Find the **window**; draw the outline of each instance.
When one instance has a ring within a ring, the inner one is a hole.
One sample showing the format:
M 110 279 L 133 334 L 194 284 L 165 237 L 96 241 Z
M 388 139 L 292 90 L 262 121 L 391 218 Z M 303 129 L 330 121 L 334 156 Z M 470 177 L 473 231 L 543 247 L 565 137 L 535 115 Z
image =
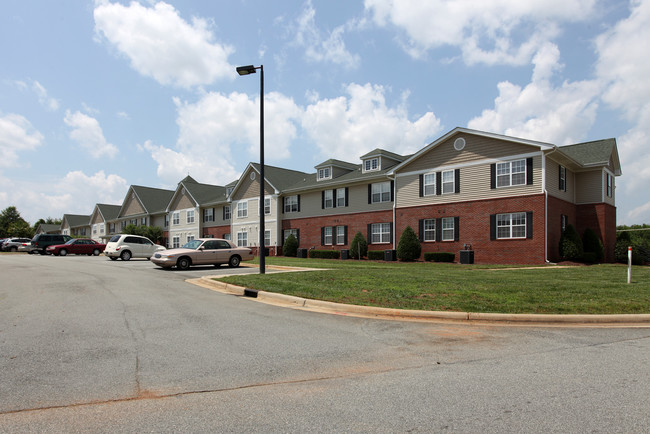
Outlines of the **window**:
M 343 207 L 347 206 L 347 188 L 339 188 L 337 189 L 336 190 L 336 206 L 339 207 Z
M 436 176 L 435 172 L 430 174 L 425 174 L 423 177 L 423 196 L 432 196 L 436 194 Z
M 223 234 L 223 238 L 226 240 L 230 241 L 231 239 L 232 238 L 230 233 L 226 233 L 228 234 Z
M 105 230 L 105 224 L 99 224 L 99 226 L 100 234 L 104 234 Z
M 299 197 L 298 195 L 294 195 L 292 196 L 288 196 L 284 198 L 284 213 L 298 212 L 300 211 L 299 202 Z
M 567 191 L 566 174 L 566 167 L 565 167 L 561 165 L 559 167 L 559 185 L 558 187 L 560 191 Z
M 526 175 L 526 168 L 527 164 L 525 159 L 524 159 L 496 164 L 496 187 L 505 187 L 519 185 L 525 185 L 527 180 Z
M 186 242 L 190 243 L 188 242 L 194 241 L 195 238 L 194 235 L 188 235 L 186 241 Z
M 370 159 L 364 160 L 364 172 L 380 170 L 379 159 L 377 156 L 376 158 L 372 158 Z
M 517 212 L 519 213 L 499 214 L 496 216 L 497 222 L 497 239 L 518 238 L 526 238 L 526 212 Z
M 226 196 L 230 196 L 234 189 L 234 187 L 227 187 L 226 190 Z
M 170 223 L 169 214 L 165 214 L 164 221 L 164 227 L 169 227 L 169 221 Z
M 237 235 L 237 246 L 240 247 L 247 247 L 248 243 L 247 242 L 247 232 L 238 232 Z
M 435 219 L 423 219 L 421 225 L 422 229 L 421 230 L 421 235 L 422 241 L 435 241 Z
M 283 235 L 283 241 L 286 241 L 287 237 L 292 234 L 298 241 L 299 239 L 299 229 L 285 229 Z
M 391 243 L 391 223 L 379 223 L 377 224 L 371 224 L 371 244 L 386 243 Z
M 322 228 L 322 244 L 325 245 L 331 245 L 333 244 L 332 239 L 333 241 L 332 234 L 332 227 L 326 227 Z
M 225 205 L 223 209 L 223 220 L 230 220 L 231 218 L 231 208 L 229 205 Z
M 240 218 L 246 218 L 248 215 L 248 202 L 239 202 L 237 205 L 237 217 Z
M 334 200 L 333 196 L 334 190 L 327 190 L 323 191 L 323 209 L 332 208 L 334 207 Z
M 180 246 L 180 237 L 178 236 L 174 236 L 172 239 L 172 248 L 179 248 Z
M 109 223 L 109 233 L 115 233 L 115 223 Z
M 345 226 L 336 226 L 336 244 L 339 245 L 343 245 L 347 244 L 347 227 Z
M 147 219 L 146 217 L 142 217 L 141 219 L 141 223 L 139 223 L 143 226 L 146 226 L 147 224 Z
M 175 225 L 179 225 L 180 223 L 180 213 L 178 212 L 174 212 L 172 215 L 172 224 Z
M 266 215 L 270 215 L 271 213 L 271 199 L 269 198 L 265 198 L 264 201 L 264 214 Z
M 606 187 L 607 197 L 613 197 L 613 176 L 608 173 L 606 173 Z
M 387 202 L 391 201 L 391 182 L 382 182 L 380 183 L 371 184 L 371 203 L 378 203 Z
M 448 218 L 441 218 L 442 228 L 442 241 L 455 241 L 455 218 L 452 217 Z
M 203 210 L 203 221 L 206 222 L 214 222 L 214 208 L 207 208 Z
M 318 169 L 318 180 L 332 179 L 332 172 L 330 167 L 328 167 L 324 168 Z
M 186 223 L 190 224 L 195 222 L 195 211 L 193 210 L 187 210 L 186 217 Z
M 448 171 L 442 171 L 442 194 L 455 193 L 455 173 L 453 169 Z
M 271 244 L 271 231 L 269 230 L 265 230 L 264 237 L 264 243 L 265 247 L 269 247 Z
M 92 232 L 93 234 L 97 234 L 97 224 L 94 224 L 92 227 Z

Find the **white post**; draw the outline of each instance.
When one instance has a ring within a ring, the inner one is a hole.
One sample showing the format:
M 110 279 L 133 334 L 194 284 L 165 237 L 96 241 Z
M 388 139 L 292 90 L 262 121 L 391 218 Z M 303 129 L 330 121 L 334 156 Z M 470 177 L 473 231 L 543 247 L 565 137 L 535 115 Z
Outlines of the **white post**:
M 630 284 L 631 282 L 631 275 L 632 255 L 632 248 L 630 245 L 628 248 L 628 264 L 627 283 Z

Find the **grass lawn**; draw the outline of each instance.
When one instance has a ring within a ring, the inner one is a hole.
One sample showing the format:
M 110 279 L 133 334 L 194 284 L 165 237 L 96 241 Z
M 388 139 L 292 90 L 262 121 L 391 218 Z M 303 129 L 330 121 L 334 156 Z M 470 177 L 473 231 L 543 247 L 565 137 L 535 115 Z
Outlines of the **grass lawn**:
M 502 266 L 418 263 L 324 260 L 269 257 L 265 264 L 323 268 L 318 271 L 225 277 L 218 280 L 250 288 L 314 299 L 344 303 L 404 309 L 489 313 L 602 314 L 633 313 L 650 313 L 650 267 L 633 267 L 631 284 L 627 284 L 627 265 L 611 264 L 565 268 L 538 268 L 518 269 Z

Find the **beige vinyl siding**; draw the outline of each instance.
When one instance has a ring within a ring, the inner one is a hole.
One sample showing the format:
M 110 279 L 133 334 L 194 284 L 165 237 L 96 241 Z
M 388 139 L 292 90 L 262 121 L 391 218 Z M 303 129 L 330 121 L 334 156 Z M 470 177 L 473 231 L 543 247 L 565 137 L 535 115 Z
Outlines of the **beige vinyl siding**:
M 566 201 L 573 203 L 575 195 L 576 183 L 576 174 L 567 168 L 566 173 L 566 181 L 567 185 L 566 192 L 559 189 L 559 174 L 560 164 L 547 158 L 546 171 L 546 187 L 548 194 Z
M 124 218 L 130 216 L 145 214 L 145 211 L 133 193 L 128 199 L 125 207 L 123 212 L 120 217 Z
M 172 211 L 181 210 L 195 207 L 194 201 L 185 193 L 179 193 L 174 199 L 169 209 Z
M 100 213 L 98 212 L 96 213 L 95 213 L 91 222 L 91 226 L 94 224 L 103 224 L 104 222 L 104 221 Z
M 243 181 L 233 196 L 233 200 L 237 200 L 255 198 L 259 198 L 260 193 L 259 188 L 259 174 L 256 173 L 256 177 L 254 181 L 250 179 L 250 171 L 243 176 Z M 274 189 L 265 181 L 265 195 L 271 195 L 275 193 Z
M 576 174 L 576 182 L 577 186 L 576 195 L 576 204 L 601 203 L 604 195 L 603 190 L 605 186 L 605 176 L 603 171 L 601 169 L 587 172 L 581 172 Z
M 217 205 L 213 206 L 207 206 L 200 208 L 201 221 L 202 227 L 207 227 L 222 226 L 230 224 L 231 220 L 232 219 L 226 220 L 223 219 L 223 210 L 224 206 L 229 206 L 227 205 Z M 214 211 L 214 222 L 203 222 L 203 215 L 204 209 L 208 209 L 213 207 Z M 231 219 L 232 217 L 232 206 L 231 208 Z
M 165 214 L 158 214 L 150 217 L 150 225 L 152 226 L 156 226 L 161 228 L 165 228 L 164 223 L 165 225 Z
M 397 200 L 396 207 L 407 207 L 424 205 L 448 203 L 529 195 L 538 194 L 542 191 L 542 179 L 541 156 L 535 156 L 533 160 L 533 185 L 522 185 L 492 189 L 490 185 L 490 163 L 460 167 L 460 193 L 453 193 L 429 196 L 419 197 L 419 174 L 396 175 Z
M 487 137 L 470 135 L 459 133 L 445 141 L 440 143 L 422 155 L 406 166 L 400 169 L 399 173 L 405 173 L 432 169 L 442 166 L 460 165 L 487 159 L 502 159 L 509 156 L 525 154 L 539 151 L 538 147 L 509 142 Z M 464 138 L 466 142 L 464 149 L 460 151 L 455 150 L 453 146 L 454 141 L 460 137 Z
M 330 189 L 345 188 L 345 186 L 331 186 L 331 188 L 304 193 L 300 193 L 300 212 L 296 213 L 283 213 L 282 218 L 286 219 L 316 217 L 332 215 L 350 214 L 354 213 L 380 211 L 392 209 L 393 202 L 386 202 L 375 204 L 368 204 L 368 183 L 348 186 L 348 206 L 332 208 L 322 209 L 322 191 Z M 389 178 L 372 182 L 390 182 Z

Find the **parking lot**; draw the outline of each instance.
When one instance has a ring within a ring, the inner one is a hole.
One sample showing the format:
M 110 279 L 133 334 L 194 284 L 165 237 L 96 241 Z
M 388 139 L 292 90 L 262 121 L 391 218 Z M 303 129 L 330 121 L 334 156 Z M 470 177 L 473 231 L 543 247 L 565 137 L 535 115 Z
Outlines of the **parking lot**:
M 0 432 L 207 432 L 402 431 L 560 432 L 647 432 L 649 421 L 648 401 L 650 334 L 647 328 L 589 328 L 497 327 L 386 321 L 306 312 L 258 303 L 248 298 L 222 294 L 186 283 L 186 279 L 207 275 L 258 270 L 199 267 L 182 272 L 159 269 L 146 260 L 111 261 L 104 257 L 5 254 L 0 258 Z

